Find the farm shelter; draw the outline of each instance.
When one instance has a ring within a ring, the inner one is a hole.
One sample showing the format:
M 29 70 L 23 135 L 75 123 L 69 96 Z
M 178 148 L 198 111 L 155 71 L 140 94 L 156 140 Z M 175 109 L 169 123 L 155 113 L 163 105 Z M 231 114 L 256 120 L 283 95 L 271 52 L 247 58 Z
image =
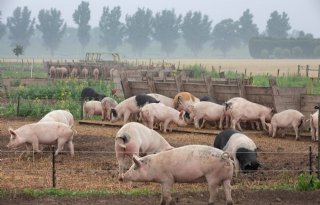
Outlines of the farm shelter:
M 133 183 L 131 187 L 129 183 L 120 183 L 117 179 L 117 173 L 118 167 L 115 159 L 114 146 L 114 137 L 120 126 L 104 126 L 84 125 L 76 123 L 75 128 L 78 133 L 74 138 L 75 150 L 75 157 L 71 158 L 67 150 L 56 157 L 56 188 L 65 190 L 89 192 L 94 190 L 109 191 L 111 195 L 70 196 L 48 197 L 43 196 L 39 197 L 24 195 L 19 195 L 19 190 L 26 189 L 34 189 L 41 190 L 52 187 L 51 152 L 46 149 L 40 154 L 36 154 L 33 161 L 32 156 L 19 158 L 20 152 L 24 149 L 23 147 L 13 152 L 5 147 L 9 139 L 7 131 L 7 126 L 17 127 L 37 121 L 39 119 L 21 118 L 16 117 L 10 118 L 0 117 L 0 144 L 1 148 L 0 157 L 0 187 L 5 190 L 15 190 L 15 197 L 6 196 L 0 197 L 0 204 L 37 204 L 52 203 L 52 199 L 57 203 L 72 204 L 156 204 L 160 201 L 159 185 L 152 183 Z M 313 167 L 315 162 L 316 143 L 311 142 L 309 138 L 304 138 L 298 142 L 294 141 L 291 137 L 271 139 L 262 133 L 256 132 L 246 132 L 254 140 L 259 148 L 258 158 L 265 167 L 255 173 L 243 174 L 233 178 L 232 186 L 233 190 L 232 194 L 235 204 L 267 204 L 271 203 L 288 205 L 293 204 L 319 204 L 318 192 L 302 192 L 279 190 L 271 191 L 278 188 L 293 187 L 299 174 L 309 172 L 308 158 L 310 145 L 313 153 Z M 195 184 L 175 184 L 173 196 L 179 204 L 191 204 L 200 205 L 207 204 L 208 195 L 206 183 Z M 205 134 L 169 132 L 163 135 L 168 142 L 176 147 L 189 144 L 204 144 L 211 145 L 215 136 L 211 134 Z M 224 192 L 219 189 L 217 200 L 217 204 L 225 204 Z M 130 194 L 133 189 L 136 194 Z M 264 190 L 267 187 L 272 189 Z M 140 192 L 145 194 L 138 194 Z

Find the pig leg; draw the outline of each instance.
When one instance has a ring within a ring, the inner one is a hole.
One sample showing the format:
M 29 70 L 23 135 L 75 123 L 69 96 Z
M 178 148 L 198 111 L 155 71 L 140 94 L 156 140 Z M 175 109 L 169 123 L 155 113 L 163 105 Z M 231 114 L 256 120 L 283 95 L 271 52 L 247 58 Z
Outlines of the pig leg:
M 222 130 L 223 128 L 223 126 L 224 116 L 221 116 L 220 118 L 219 125 L 219 129 Z
M 227 205 L 232 205 L 233 203 L 231 195 L 231 182 L 228 178 L 228 180 L 226 180 L 223 182 L 224 192 L 226 197 Z
M 214 176 L 206 176 L 208 183 L 209 197 L 209 201 L 208 205 L 213 205 L 218 191 L 218 187 L 219 183 L 216 181 Z
M 315 131 L 316 131 L 313 126 L 312 123 L 310 127 L 311 127 L 310 133 L 311 131 L 311 137 L 314 142 L 316 140 Z
M 298 126 L 294 126 L 293 128 L 295 132 L 296 138 L 296 140 L 299 140 L 300 136 L 299 138 L 299 130 Z
M 69 140 L 68 145 L 72 158 L 74 155 L 74 146 L 72 141 L 70 141 Z
M 171 205 L 176 203 L 172 200 L 171 194 L 171 190 L 173 185 L 173 182 L 172 181 L 169 181 L 162 183 L 162 193 L 161 198 L 160 205 Z
M 261 117 L 260 120 L 264 131 L 267 131 L 265 123 L 265 117 Z
M 203 128 L 206 121 L 204 118 L 202 121 L 201 127 L 200 125 L 200 129 L 202 129 Z
M 276 134 L 277 128 L 277 126 L 275 125 L 271 125 L 272 127 L 273 132 L 272 137 L 274 138 Z
M 169 122 L 170 124 L 170 120 L 165 120 L 163 124 L 163 131 L 165 134 L 167 129 Z
M 194 125 L 196 129 L 199 129 L 199 119 L 198 118 L 194 118 Z
M 125 157 L 124 153 L 120 153 L 116 152 L 116 158 L 118 162 L 118 166 L 119 170 L 118 180 L 122 180 L 123 176 L 123 172 L 125 164 Z
M 59 152 L 61 152 L 63 149 L 64 145 L 66 142 L 67 141 L 62 138 L 60 136 L 58 139 L 56 153 L 55 151 L 55 156 L 57 156 Z
M 39 148 L 39 142 L 37 138 L 34 138 L 33 141 L 32 145 L 33 149 L 33 151 L 40 153 L 41 151 Z

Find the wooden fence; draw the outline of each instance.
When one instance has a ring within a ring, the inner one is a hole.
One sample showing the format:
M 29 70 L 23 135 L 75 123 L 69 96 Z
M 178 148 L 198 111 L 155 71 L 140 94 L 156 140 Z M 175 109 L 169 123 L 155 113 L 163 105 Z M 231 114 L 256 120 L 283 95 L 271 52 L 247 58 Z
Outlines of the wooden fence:
M 149 77 L 145 79 L 131 79 L 127 77 L 125 73 L 121 73 L 118 77 L 120 83 L 119 87 L 122 89 L 123 95 L 126 98 L 139 94 L 150 93 L 158 93 L 172 98 L 179 92 L 184 91 L 192 93 L 197 97 L 208 96 L 213 96 L 216 100 L 220 104 L 234 97 L 244 97 L 250 101 L 274 108 L 279 112 L 288 109 L 295 109 L 301 111 L 307 118 L 311 113 L 315 112 L 314 106 L 318 105 L 320 101 L 320 95 L 308 95 L 306 87 L 278 87 L 275 80 L 272 77 L 269 81 L 270 86 L 266 87 L 252 86 L 249 79 L 235 79 L 231 80 L 221 79 L 216 80 L 204 76 L 202 80 L 190 80 L 181 79 L 178 75 L 172 80 L 168 80 L 164 81 Z

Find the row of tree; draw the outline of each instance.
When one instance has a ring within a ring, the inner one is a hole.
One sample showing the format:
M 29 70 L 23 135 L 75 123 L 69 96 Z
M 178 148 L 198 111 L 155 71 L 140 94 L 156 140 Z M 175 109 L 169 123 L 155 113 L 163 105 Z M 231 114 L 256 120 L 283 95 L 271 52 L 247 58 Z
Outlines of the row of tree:
M 239 20 L 225 19 L 218 23 L 213 28 L 212 23 L 207 14 L 203 14 L 199 11 L 195 12 L 190 11 L 184 16 L 177 14 L 174 9 L 170 10 L 164 10 L 154 14 L 150 9 L 138 8 L 134 15 L 125 15 L 125 24 L 120 21 L 122 15 L 121 8 L 118 6 L 113 8 L 103 7 L 103 12 L 99 22 L 100 38 L 99 45 L 106 48 L 111 52 L 116 51 L 117 47 L 125 41 L 129 43 L 132 47 L 133 51 L 140 55 L 153 39 L 161 43 L 161 48 L 168 56 L 175 51 L 177 44 L 177 40 L 182 37 L 187 45 L 196 56 L 203 47 L 205 43 L 211 42 L 214 49 L 220 50 L 225 54 L 232 48 L 247 44 L 252 37 L 264 36 L 274 38 L 288 38 L 288 32 L 291 28 L 287 14 L 284 12 L 281 14 L 276 11 L 271 13 L 270 18 L 267 22 L 266 31 L 260 34 L 256 24 L 253 23 L 253 17 L 249 9 L 245 10 Z M 31 11 L 26 7 L 17 7 L 14 11 L 12 17 L 8 17 L 6 26 L 1 20 L 1 10 L 0 13 L 0 39 L 8 31 L 8 35 L 13 45 L 19 44 L 26 48 L 29 44 L 30 37 L 34 34 L 35 28 L 41 32 L 44 46 L 51 51 L 51 55 L 57 49 L 66 30 L 67 25 L 61 17 L 61 12 L 53 7 L 49 10 L 41 9 L 38 15 L 38 24 L 31 16 Z M 91 26 L 89 25 L 90 15 L 89 2 L 82 1 L 73 14 L 73 20 L 78 26 L 77 31 L 78 39 L 84 50 L 90 40 L 90 34 Z M 311 34 L 306 34 L 302 31 L 298 31 L 296 37 L 299 38 L 314 38 Z

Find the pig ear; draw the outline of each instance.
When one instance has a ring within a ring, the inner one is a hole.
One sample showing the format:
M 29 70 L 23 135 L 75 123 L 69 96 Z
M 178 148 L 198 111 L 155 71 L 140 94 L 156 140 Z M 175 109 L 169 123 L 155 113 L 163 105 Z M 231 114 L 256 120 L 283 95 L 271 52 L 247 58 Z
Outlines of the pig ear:
M 135 163 L 137 167 L 140 167 L 141 166 L 141 162 L 139 161 L 137 156 L 135 155 L 133 155 L 133 159 L 132 157 L 134 163 Z
M 185 111 L 181 111 L 179 115 L 179 119 L 183 119 L 183 117 L 185 113 Z
M 10 127 L 9 126 L 8 130 L 10 134 L 16 136 L 16 134 L 12 128 Z

